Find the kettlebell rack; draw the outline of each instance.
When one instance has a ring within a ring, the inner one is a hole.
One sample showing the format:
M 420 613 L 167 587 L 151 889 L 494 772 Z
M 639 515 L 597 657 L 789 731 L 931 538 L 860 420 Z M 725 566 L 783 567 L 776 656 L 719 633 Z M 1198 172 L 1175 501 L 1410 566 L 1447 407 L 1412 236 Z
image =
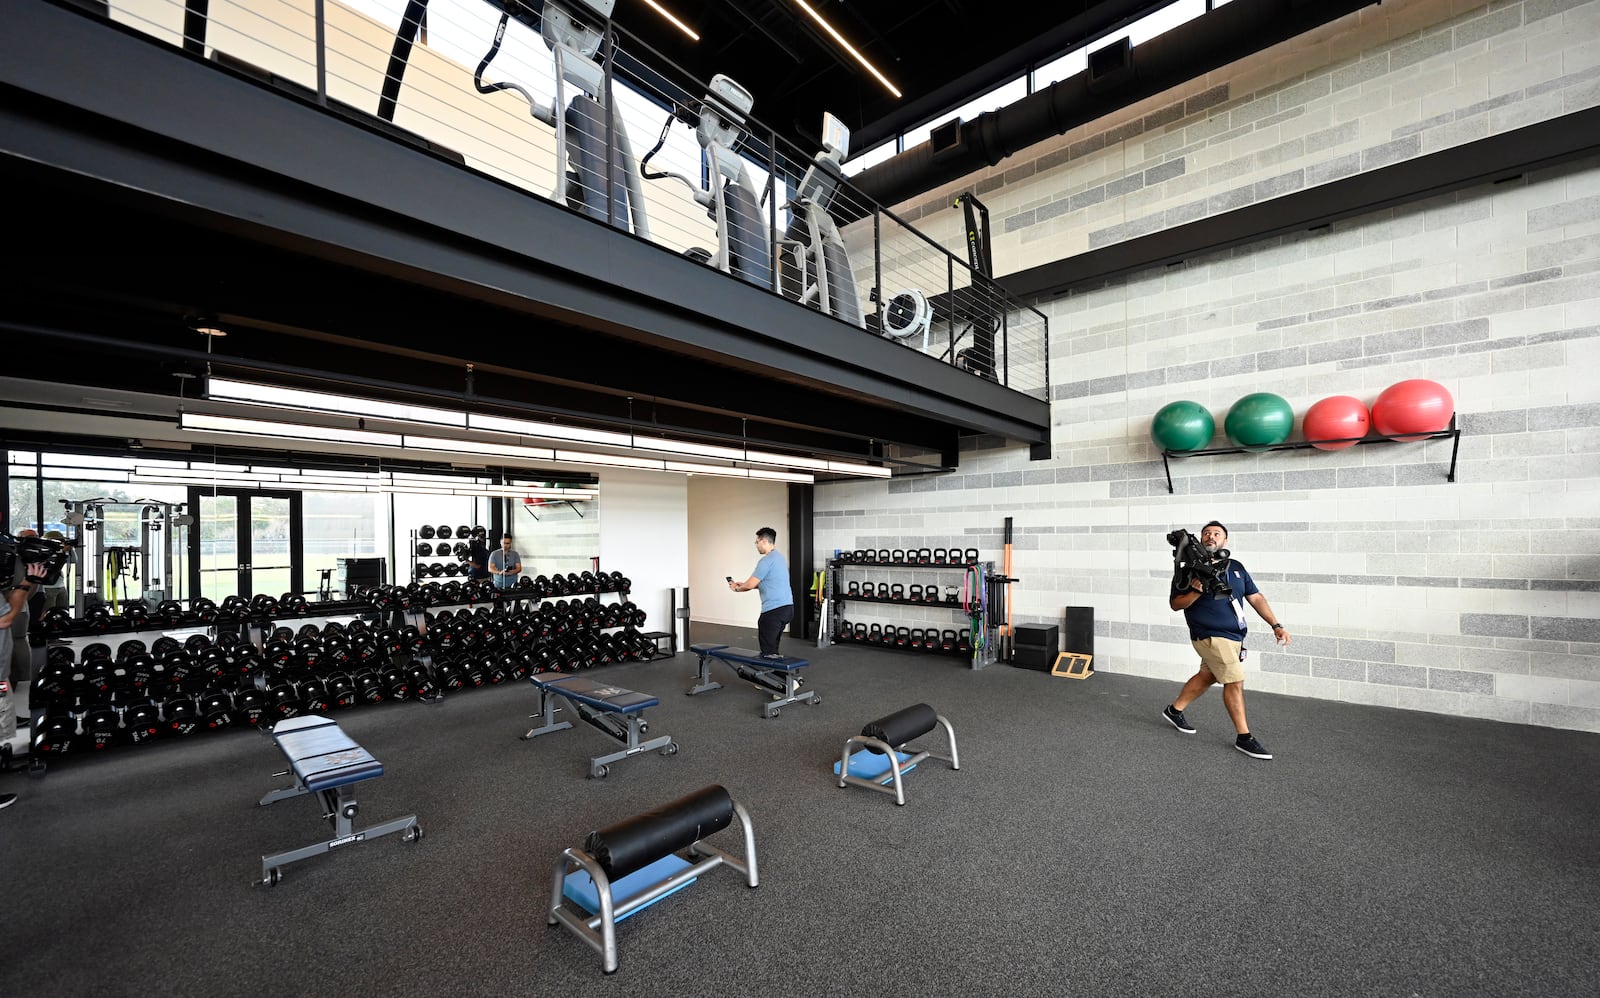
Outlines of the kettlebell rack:
M 961 577 L 950 574 L 978 569 L 986 578 L 994 576 L 994 562 L 979 560 L 977 549 L 934 549 L 854 551 L 828 561 L 828 597 L 836 608 L 831 615 L 836 619 L 830 641 L 968 659 L 975 670 L 993 663 L 992 619 L 984 602 L 963 602 Z M 913 627 L 908 624 L 871 624 L 847 621 L 845 607 L 850 604 L 869 609 L 874 606 L 911 606 L 966 615 L 968 626 L 963 628 L 944 627 L 949 618 L 934 621 L 942 626 Z M 843 578 L 859 569 L 890 577 L 885 579 Z M 898 573 L 917 573 L 918 582 L 889 582 Z M 970 606 L 979 606 L 976 628 L 972 624 Z

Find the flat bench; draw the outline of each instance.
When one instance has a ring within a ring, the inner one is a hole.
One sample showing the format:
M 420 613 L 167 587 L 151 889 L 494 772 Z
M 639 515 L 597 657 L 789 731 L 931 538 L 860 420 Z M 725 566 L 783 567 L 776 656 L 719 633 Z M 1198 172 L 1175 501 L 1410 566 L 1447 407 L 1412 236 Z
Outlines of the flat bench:
M 771 696 L 771 700 L 762 707 L 763 718 L 777 717 L 782 706 L 792 703 L 808 702 L 813 705 L 821 704 L 821 697 L 812 690 L 801 692 L 797 689 L 802 681 L 796 673 L 810 664 L 807 660 L 794 657 L 764 658 L 758 651 L 715 644 L 692 644 L 689 649 L 698 655 L 698 672 L 696 684 L 685 692 L 691 696 L 721 688 L 721 684 L 710 680 L 710 662 L 715 659 L 732 668 L 739 677 Z
M 365 829 L 356 829 L 352 823 L 360 809 L 352 791 L 356 784 L 383 775 L 383 765 L 344 733 L 335 721 L 315 714 L 282 720 L 272 728 L 271 736 L 290 764 L 290 769 L 274 775 L 281 777 L 292 775 L 296 785 L 271 791 L 258 802 L 258 807 L 306 794 L 316 794 L 335 835 L 331 839 L 296 849 L 262 857 L 262 878 L 257 884 L 270 887 L 282 879 L 282 866 L 347 845 L 396 832 L 402 833 L 403 842 L 422 839 L 423 831 L 414 814 Z
M 543 723 L 531 729 L 521 736 L 523 740 L 573 727 L 570 721 L 556 721 L 557 698 L 567 700 L 581 719 L 624 746 L 620 751 L 590 759 L 589 778 L 603 778 L 609 774 L 609 764 L 654 749 L 667 756 L 678 754 L 678 745 L 666 734 L 641 742 L 640 736 L 648 732 L 648 724 L 643 717 L 643 711 L 660 703 L 655 697 L 577 676 L 544 671 L 530 676 L 529 681 L 540 693 L 540 712 L 530 716 L 542 718 Z

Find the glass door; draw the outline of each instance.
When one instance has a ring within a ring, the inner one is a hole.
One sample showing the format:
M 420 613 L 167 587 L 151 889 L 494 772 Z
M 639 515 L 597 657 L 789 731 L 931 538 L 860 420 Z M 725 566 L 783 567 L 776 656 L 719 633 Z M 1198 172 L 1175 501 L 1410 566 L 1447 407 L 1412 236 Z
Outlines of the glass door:
M 287 593 L 301 594 L 301 498 L 299 493 L 270 493 L 235 490 L 200 491 L 191 490 L 190 508 L 198 511 L 196 529 L 191 531 L 191 591 L 218 602 L 233 594 L 248 598 L 260 593 L 277 597 Z

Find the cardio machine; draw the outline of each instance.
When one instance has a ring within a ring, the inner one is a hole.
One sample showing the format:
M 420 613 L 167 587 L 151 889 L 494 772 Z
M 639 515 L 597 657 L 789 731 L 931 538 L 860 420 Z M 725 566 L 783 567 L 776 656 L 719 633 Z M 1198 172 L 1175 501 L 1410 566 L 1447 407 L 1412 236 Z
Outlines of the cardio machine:
M 716 225 L 717 247 L 715 251 L 697 247 L 686 251 L 685 255 L 758 286 L 771 287 L 772 266 L 769 230 L 761 215 L 758 198 L 746 164 L 734 150 L 742 136 L 754 100 L 751 93 L 735 81 L 721 74 L 713 78 L 698 110 L 690 119 L 677 111 L 667 118 L 657 143 L 639 162 L 644 179 L 675 179 L 685 184 Z M 673 120 L 684 120 L 695 127 L 707 186 L 678 172 L 648 170 L 649 160 L 663 147 Z
M 794 217 L 779 245 L 780 289 L 785 296 L 861 328 L 866 328 L 854 275 L 845 245 L 828 210 L 838 190 L 842 175 L 840 165 L 849 151 L 849 129 L 832 114 L 823 114 L 823 149 L 814 158 L 787 207 Z
M 556 139 L 557 182 L 551 197 L 591 217 L 648 238 L 649 228 L 638 170 L 626 132 L 612 111 L 604 70 L 594 57 L 604 36 L 603 28 L 592 26 L 576 4 L 545 0 L 541 17 L 541 35 L 551 50 L 555 67 L 555 92 L 552 104 L 543 103 L 519 84 L 507 81 L 485 83 L 482 76 L 501 49 L 510 16 L 508 11 L 501 14 L 492 46 L 474 72 L 474 85 L 484 95 L 503 90 L 518 94 L 528 103 L 530 116 L 554 128 Z M 609 19 L 615 0 L 581 0 L 581 6 L 594 18 Z

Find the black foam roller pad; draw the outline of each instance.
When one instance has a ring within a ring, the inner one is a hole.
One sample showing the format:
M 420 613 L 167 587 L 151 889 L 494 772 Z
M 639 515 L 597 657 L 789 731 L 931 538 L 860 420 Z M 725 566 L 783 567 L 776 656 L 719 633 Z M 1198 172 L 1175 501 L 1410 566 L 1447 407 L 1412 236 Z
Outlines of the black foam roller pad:
M 864 726 L 861 732 L 863 736 L 876 738 L 891 746 L 896 747 L 932 730 L 937 722 L 935 711 L 926 703 L 920 703 L 871 722 Z M 879 750 L 868 748 L 881 756 Z
M 732 821 L 733 803 L 726 789 L 720 785 L 712 785 L 653 810 L 590 833 L 585 842 L 585 851 L 595 858 L 609 879 L 615 881 L 728 826 Z

